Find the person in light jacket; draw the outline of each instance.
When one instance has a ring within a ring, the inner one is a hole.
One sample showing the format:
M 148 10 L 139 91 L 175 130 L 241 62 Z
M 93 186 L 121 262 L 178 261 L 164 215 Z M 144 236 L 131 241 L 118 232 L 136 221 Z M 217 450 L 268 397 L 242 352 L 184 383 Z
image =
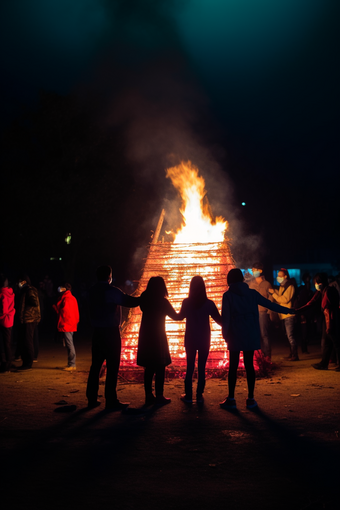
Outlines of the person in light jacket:
M 273 300 L 279 304 L 289 309 L 293 308 L 296 296 L 296 286 L 293 279 L 290 279 L 287 269 L 281 268 L 276 279 L 280 286 L 279 289 L 268 289 L 268 291 L 272 296 Z M 290 355 L 286 358 L 290 361 L 299 361 L 297 343 L 296 318 L 294 314 L 292 314 L 290 310 L 284 314 L 279 314 L 280 320 L 282 320 L 284 327 L 290 346 Z
M 229 355 L 229 369 L 228 378 L 229 396 L 219 405 L 223 408 L 230 409 L 236 409 L 236 403 L 234 395 L 237 377 L 237 370 L 239 362 L 240 351 L 243 351 L 243 358 L 246 371 L 248 388 L 248 397 L 246 401 L 246 406 L 250 409 L 258 406 L 254 398 L 255 376 L 255 372 L 253 362 L 254 350 L 260 349 L 261 345 L 260 340 L 261 336 L 259 322 L 259 317 L 258 304 L 279 313 L 295 313 L 295 310 L 286 308 L 270 301 L 254 290 L 249 288 L 244 281 L 243 275 L 240 269 L 236 268 L 229 271 L 227 278 L 229 287 L 228 291 L 224 293 L 222 304 L 222 334 L 228 345 Z

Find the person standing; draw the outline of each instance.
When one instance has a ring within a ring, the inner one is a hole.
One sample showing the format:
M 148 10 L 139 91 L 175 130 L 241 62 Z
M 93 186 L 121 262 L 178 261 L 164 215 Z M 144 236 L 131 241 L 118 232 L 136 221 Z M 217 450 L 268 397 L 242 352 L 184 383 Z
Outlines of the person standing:
M 299 334 L 301 342 L 301 347 L 302 353 L 308 354 L 308 341 L 312 333 L 312 318 L 310 310 L 306 310 L 301 314 L 297 318 L 297 324 L 299 327 Z M 303 285 L 298 286 L 296 304 L 295 302 L 296 310 L 307 304 L 312 298 L 314 293 L 311 288 L 311 278 L 309 273 L 303 273 L 302 279 Z
M 96 272 L 97 282 L 90 290 L 89 294 L 91 323 L 94 328 L 92 340 L 92 362 L 89 374 L 86 393 L 89 409 L 97 407 L 101 403 L 98 401 L 99 375 L 103 363 L 106 359 L 107 373 L 105 387 L 106 409 L 114 411 L 126 408 L 130 404 L 121 402 L 117 398 L 116 387 L 120 362 L 121 346 L 121 340 L 119 327 L 121 319 L 121 311 L 120 306 L 131 307 L 135 307 L 139 306 L 139 299 L 125 294 L 118 288 L 111 285 L 112 281 L 112 270 L 110 266 L 99 266 Z
M 170 303 L 167 298 L 168 293 L 164 279 L 160 276 L 150 278 L 146 290 L 140 295 L 140 307 L 143 313 L 139 333 L 137 357 L 137 365 L 144 367 L 145 406 L 156 404 L 160 406 L 171 403 L 171 399 L 164 396 L 164 389 L 165 367 L 171 364 L 171 360 L 165 328 L 165 320 L 167 315 L 174 320 L 178 320 L 178 315 Z M 156 397 L 152 391 L 152 382 L 155 375 L 155 387 Z
M 15 310 L 14 303 L 14 294 L 13 289 L 8 286 L 8 279 L 4 274 L 0 274 L 0 334 L 3 344 L 3 354 L 5 358 L 1 360 L 0 373 L 10 372 L 12 357 L 12 348 L 11 344 L 12 336 L 12 329 L 14 321 Z
M 34 356 L 34 332 L 41 319 L 39 298 L 37 289 L 31 285 L 30 279 L 26 274 L 19 279 L 18 285 L 21 290 L 18 314 L 19 314 L 21 325 L 20 338 L 19 340 L 21 347 L 22 366 L 19 367 L 18 370 L 30 370 L 32 367 Z
M 246 407 L 250 409 L 257 407 L 257 403 L 254 398 L 255 378 L 255 371 L 253 363 L 254 350 L 260 349 L 260 336 L 259 315 L 258 306 L 260 305 L 278 313 L 282 313 L 295 312 L 270 301 L 253 289 L 249 289 L 248 285 L 244 281 L 243 275 L 240 269 L 236 268 L 230 270 L 227 276 L 227 282 L 230 288 L 223 294 L 222 309 L 222 334 L 228 346 L 229 354 L 229 365 L 228 382 L 229 392 L 228 396 L 224 401 L 220 403 L 221 407 L 227 409 L 236 409 L 235 391 L 240 352 L 243 351 L 243 358 L 246 371 L 248 390 L 248 397 L 246 400 Z
M 222 319 L 218 310 L 214 302 L 207 297 L 205 284 L 202 276 L 194 276 L 190 283 L 188 298 L 183 300 L 178 319 L 186 318 L 186 325 L 184 342 L 186 354 L 186 361 L 185 394 L 181 396 L 181 400 L 186 403 L 192 403 L 192 378 L 195 366 L 196 352 L 198 353 L 198 379 L 196 400 L 198 404 L 202 404 L 204 400 L 203 396 L 205 385 L 205 368 L 210 348 L 210 339 L 211 335 L 209 319 L 211 317 L 217 324 L 222 325 Z
M 340 372 L 340 352 L 339 329 L 339 295 L 335 287 L 328 284 L 327 274 L 323 273 L 317 273 L 314 278 L 314 282 L 316 290 L 311 300 L 305 305 L 297 309 L 297 312 L 303 314 L 307 311 L 315 310 L 317 311 L 321 308 L 323 314 L 322 337 L 322 358 L 320 362 L 312 365 L 312 367 L 318 370 L 327 370 L 333 352 L 335 353 L 337 366 L 335 370 Z
M 79 322 L 79 312 L 77 300 L 71 293 L 71 283 L 65 283 L 57 289 L 60 297 L 57 303 L 53 307 L 58 316 L 58 320 L 57 327 L 58 331 L 63 333 L 63 342 L 67 349 L 68 355 L 68 364 L 63 370 L 71 372 L 76 370 L 76 354 L 74 344 L 73 335 L 77 330 L 77 326 Z
M 293 304 L 296 297 L 296 289 L 294 283 L 290 278 L 287 269 L 281 268 L 279 272 L 278 271 L 277 281 L 280 285 L 279 289 L 270 289 L 268 290 L 275 302 L 289 309 L 293 308 Z M 295 315 L 290 313 L 280 313 L 279 316 L 283 323 L 286 334 L 290 345 L 290 354 L 287 359 L 291 361 L 299 361 L 297 344 L 296 321 Z
M 271 322 L 269 313 L 268 309 L 260 305 L 259 306 L 259 320 L 261 335 L 261 350 L 264 356 L 271 359 L 271 347 L 270 334 Z M 274 289 L 270 282 L 267 281 L 263 273 L 263 267 L 264 269 L 263 263 L 257 262 L 253 264 L 252 269 L 254 279 L 250 281 L 249 288 L 253 289 L 260 293 L 264 297 L 268 299 L 269 295 L 269 289 Z

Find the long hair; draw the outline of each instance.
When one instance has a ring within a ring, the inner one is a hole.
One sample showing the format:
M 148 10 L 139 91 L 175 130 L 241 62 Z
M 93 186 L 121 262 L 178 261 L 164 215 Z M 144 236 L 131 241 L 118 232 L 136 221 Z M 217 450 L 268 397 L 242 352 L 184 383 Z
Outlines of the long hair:
M 168 296 L 168 293 L 164 279 L 159 276 L 151 277 L 148 282 L 146 290 L 142 293 L 141 298 L 142 302 L 142 306 L 146 304 L 157 304 L 158 301 Z
M 196 309 L 200 308 L 204 304 L 207 299 L 206 289 L 204 281 L 202 277 L 197 275 L 193 277 L 190 283 L 189 292 L 189 300 L 193 308 Z

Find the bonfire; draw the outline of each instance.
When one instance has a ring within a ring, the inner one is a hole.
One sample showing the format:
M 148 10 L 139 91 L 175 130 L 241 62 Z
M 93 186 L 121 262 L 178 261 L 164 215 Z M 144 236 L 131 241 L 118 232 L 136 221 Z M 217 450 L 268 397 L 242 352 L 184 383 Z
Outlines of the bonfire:
M 162 276 L 166 283 L 171 303 L 178 312 L 183 299 L 188 296 L 189 285 L 193 276 L 198 275 L 204 277 L 208 297 L 214 301 L 221 313 L 222 297 L 227 288 L 227 274 L 234 265 L 226 235 L 228 224 L 222 217 L 213 218 L 210 206 L 206 197 L 205 182 L 198 169 L 189 162 L 167 169 L 166 173 L 181 196 L 182 204 L 180 210 L 182 217 L 182 227 L 173 234 L 173 241 L 164 243 L 164 238 L 161 234 L 165 211 L 162 212 L 148 252 L 142 276 L 139 282 L 135 295 L 140 295 L 145 289 L 151 276 Z M 122 346 L 121 367 L 136 367 L 138 336 L 142 313 L 138 307 L 130 310 L 128 318 L 122 327 Z M 173 367 L 183 367 L 185 363 L 184 334 L 186 321 L 176 322 L 168 318 L 166 322 L 166 329 Z M 211 320 L 211 346 L 207 368 L 223 369 L 227 363 L 227 346 L 222 336 L 221 327 Z

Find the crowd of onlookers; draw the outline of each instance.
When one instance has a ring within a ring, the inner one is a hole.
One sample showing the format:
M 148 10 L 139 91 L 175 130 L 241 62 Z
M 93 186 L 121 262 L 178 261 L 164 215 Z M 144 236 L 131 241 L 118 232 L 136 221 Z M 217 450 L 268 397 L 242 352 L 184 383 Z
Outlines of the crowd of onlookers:
M 55 293 L 53 283 L 48 275 L 40 282 L 38 288 L 32 285 L 30 278 L 27 274 L 20 275 L 13 289 L 9 284 L 8 278 L 4 274 L 0 274 L 0 352 L 1 358 L 0 373 L 9 372 L 13 367 L 17 370 L 31 370 L 33 363 L 37 361 L 39 352 L 39 327 L 43 322 L 43 326 L 50 330 L 62 332 L 63 342 L 68 351 L 68 365 L 64 370 L 72 370 L 75 365 L 75 352 L 73 342 L 73 334 L 77 329 L 77 325 L 79 321 L 79 313 L 77 301 L 71 292 L 71 284 L 65 283 L 59 287 Z M 12 365 L 13 361 L 23 361 L 19 368 Z
M 214 302 L 207 298 L 204 279 L 198 275 L 191 280 L 187 298 L 183 301 L 180 312 L 175 311 L 168 300 L 165 281 L 159 276 L 151 278 L 145 291 L 139 297 L 132 297 L 112 285 L 112 270 L 110 266 L 100 266 L 97 270 L 97 283 L 87 291 L 82 288 L 88 307 L 93 332 L 92 343 L 92 359 L 87 388 L 88 407 L 93 408 L 100 404 L 97 399 L 100 370 L 105 360 L 107 369 L 105 397 L 107 409 L 122 409 L 127 405 L 118 401 L 116 389 L 120 359 L 121 345 L 119 326 L 121 319 L 120 307 L 141 307 L 142 313 L 138 344 L 137 363 L 144 368 L 145 405 L 163 405 L 171 401 L 163 395 L 165 367 L 171 363 L 165 328 L 166 315 L 175 320 L 186 320 L 185 345 L 187 366 L 185 382 L 185 393 L 181 398 L 186 403 L 193 402 L 192 379 L 197 354 L 198 358 L 198 380 L 196 396 L 197 403 L 202 403 L 205 384 L 205 368 L 210 346 L 210 318 L 220 325 L 229 350 L 229 395 L 220 406 L 233 409 L 236 405 L 234 394 L 240 354 L 242 350 L 249 391 L 246 407 L 252 408 L 257 405 L 254 399 L 255 374 L 253 364 L 254 350 L 261 350 L 263 355 L 270 361 L 273 330 L 275 325 L 281 324 L 289 343 L 290 350 L 288 360 L 294 362 L 299 361 L 298 345 L 302 353 L 308 353 L 308 344 L 313 332 L 318 331 L 321 339 L 321 362 L 311 365 L 318 370 L 327 370 L 330 362 L 335 362 L 335 371 L 340 371 L 339 296 L 340 292 L 339 277 L 329 277 L 324 273 L 315 274 L 313 281 L 309 273 L 302 276 L 303 284 L 298 287 L 285 268 L 281 268 L 277 277 L 277 285 L 273 286 L 265 277 L 263 263 L 255 262 L 252 268 L 252 277 L 245 282 L 241 270 L 232 268 L 227 275 L 228 289 L 223 296 L 221 315 Z M 54 325 L 67 349 L 67 365 L 64 370 L 70 372 L 76 371 L 76 355 L 73 338 L 79 324 L 79 308 L 70 283 L 64 282 L 55 290 L 52 280 L 47 276 L 35 288 L 27 274 L 19 277 L 13 290 L 5 274 L 0 274 L 0 352 L 1 358 L 0 373 L 11 372 L 13 361 L 22 361 L 22 365 L 14 369 L 21 371 L 31 370 L 38 356 L 39 346 L 38 326 L 41 321 Z M 152 389 L 152 381 L 155 376 L 156 397 Z
M 253 278 L 249 282 L 249 287 L 254 289 L 261 293 L 264 297 L 268 297 L 278 303 L 298 311 L 297 317 L 293 314 L 279 314 L 278 317 L 270 313 L 266 309 L 259 307 L 259 320 L 261 331 L 261 350 L 265 356 L 271 357 L 271 340 L 272 322 L 280 321 L 286 334 L 290 347 L 290 352 L 288 357 L 289 361 L 299 361 L 298 344 L 302 353 L 308 353 L 308 343 L 313 335 L 318 334 L 321 339 L 321 346 L 323 358 L 322 362 L 312 366 L 316 369 L 326 369 L 331 359 L 338 363 L 339 311 L 340 275 L 330 276 L 322 272 L 316 274 L 313 278 L 306 272 L 302 277 L 302 284 L 298 287 L 294 278 L 290 278 L 287 269 L 281 267 L 277 277 L 278 288 L 274 288 L 266 279 L 263 273 L 263 264 L 255 263 L 252 269 Z M 315 291 L 311 289 L 313 284 Z

